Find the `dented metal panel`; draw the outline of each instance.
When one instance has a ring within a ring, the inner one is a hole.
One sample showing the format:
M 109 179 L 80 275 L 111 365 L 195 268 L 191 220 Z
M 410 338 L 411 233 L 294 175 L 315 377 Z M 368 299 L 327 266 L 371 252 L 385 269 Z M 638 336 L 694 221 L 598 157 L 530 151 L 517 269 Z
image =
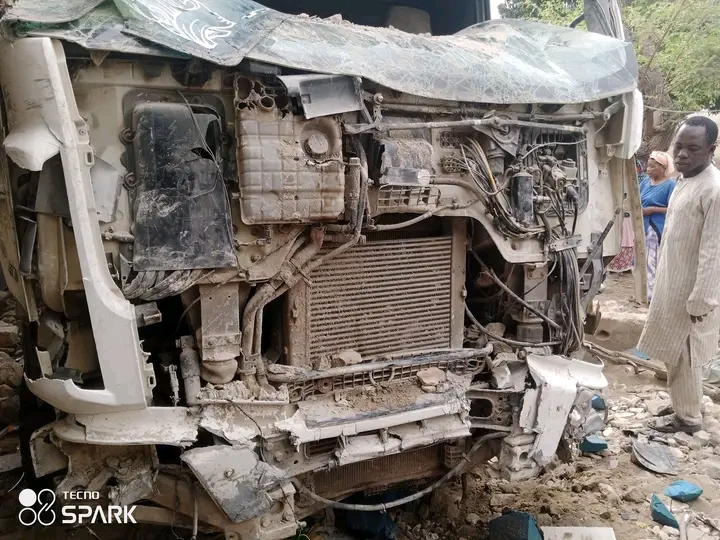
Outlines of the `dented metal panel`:
M 186 451 L 181 457 L 197 477 L 206 490 L 232 521 L 241 522 L 261 515 L 267 512 L 274 503 L 268 492 L 279 488 L 285 476 L 283 471 L 261 461 L 255 452 L 247 448 L 236 446 L 213 446 Z

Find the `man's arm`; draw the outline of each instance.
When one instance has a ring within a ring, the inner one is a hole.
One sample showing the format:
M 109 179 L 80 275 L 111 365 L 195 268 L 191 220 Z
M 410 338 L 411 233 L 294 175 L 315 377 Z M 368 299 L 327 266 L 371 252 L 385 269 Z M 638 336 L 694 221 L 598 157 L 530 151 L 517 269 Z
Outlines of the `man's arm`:
M 702 318 L 720 305 L 720 195 L 716 191 L 706 202 L 708 206 L 705 213 L 700 242 L 698 268 L 693 289 L 688 299 L 686 306 L 687 311 L 693 318 L 693 322 Z

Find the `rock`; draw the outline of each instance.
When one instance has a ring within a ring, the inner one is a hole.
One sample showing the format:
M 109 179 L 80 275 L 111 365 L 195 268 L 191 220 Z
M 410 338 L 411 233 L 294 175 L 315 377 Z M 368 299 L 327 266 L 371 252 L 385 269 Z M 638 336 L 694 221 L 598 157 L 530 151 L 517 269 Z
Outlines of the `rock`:
M 599 483 L 597 487 L 603 496 L 605 500 L 613 504 L 620 505 L 621 499 L 614 488 L 608 484 L 603 483 Z
M 537 515 L 537 519 L 536 519 L 538 526 L 543 527 L 548 527 L 553 525 L 553 520 L 552 516 L 546 513 L 541 513 Z
M 720 446 L 720 430 L 718 430 L 710 433 L 710 441 L 709 441 L 712 446 Z
M 492 334 L 499 337 L 504 337 L 506 329 L 505 325 L 501 323 L 489 323 L 486 327 L 488 333 Z
M 667 392 L 663 391 L 659 391 L 657 395 L 658 397 L 658 399 L 668 400 L 670 399 L 670 395 Z
M 687 459 L 685 454 L 680 448 L 676 447 L 671 447 L 670 450 L 671 454 L 679 461 L 683 461 Z
M 517 498 L 514 494 L 494 494 L 491 498 L 490 503 L 490 507 L 497 509 L 501 509 L 505 507 L 511 507 Z
M 604 511 L 600 514 L 600 518 L 607 520 L 608 520 L 612 519 L 613 515 L 613 514 L 611 511 L 607 510 L 605 511 Z
M 693 442 L 697 446 L 699 446 L 699 442 L 694 439 L 692 435 L 682 432 L 676 432 L 673 437 L 680 445 L 685 446 L 692 448 Z
M 19 396 L 15 395 L 5 399 L 0 402 L 0 425 L 7 425 L 18 423 L 19 417 L 19 411 L 20 407 Z
M 711 436 L 707 431 L 701 430 L 693 434 L 693 438 L 699 442 L 701 442 L 700 443 L 702 447 L 706 446 L 710 443 L 711 437 Z
M 4 384 L 0 386 L 0 400 L 11 397 L 15 394 L 15 390 L 9 386 Z
M 0 347 L 13 347 L 19 344 L 19 333 L 17 326 L 7 324 L 3 322 L 0 322 Z
M 341 352 L 332 356 L 332 363 L 333 367 L 338 367 L 349 366 L 361 363 L 362 361 L 362 357 L 359 352 L 351 349 Z M 436 367 L 431 369 L 437 369 Z
M 699 462 L 698 466 L 698 470 L 716 480 L 720 480 L 720 460 L 715 458 L 709 458 Z
M 671 537 L 678 537 L 679 535 L 679 530 L 672 527 L 666 526 L 661 527 L 661 531 Z
M 465 516 L 465 520 L 469 525 L 474 526 L 478 524 L 481 520 L 481 519 L 477 514 L 473 513 L 470 513 Z
M 633 488 L 623 494 L 623 500 L 634 503 L 641 503 L 646 502 L 647 498 L 644 493 L 637 488 Z
M 696 527 L 691 526 L 687 528 L 687 540 L 697 540 L 706 539 L 710 537 L 705 531 Z
M 446 373 L 438 368 L 433 367 L 433 368 L 424 369 L 419 371 L 417 375 L 419 380 L 423 386 L 436 386 L 446 380 Z
M 671 405 L 671 400 L 667 399 L 657 399 L 648 401 L 645 405 L 648 412 L 653 416 L 657 416 L 660 411 L 670 405 Z
M 421 504 L 418 510 L 418 516 L 424 521 L 428 520 L 430 512 L 430 508 L 428 504 Z M 454 505 L 448 505 L 451 506 L 456 506 Z
M 23 367 L 19 364 L 10 359 L 10 362 L 0 363 L 0 385 L 7 385 L 12 387 L 16 387 L 20 385 L 23 379 Z

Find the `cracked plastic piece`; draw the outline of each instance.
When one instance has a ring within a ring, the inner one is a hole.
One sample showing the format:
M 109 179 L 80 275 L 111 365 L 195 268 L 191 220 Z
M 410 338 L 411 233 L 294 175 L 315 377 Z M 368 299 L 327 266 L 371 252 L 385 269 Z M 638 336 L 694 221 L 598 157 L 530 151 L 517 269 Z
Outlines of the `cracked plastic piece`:
M 219 117 L 205 110 L 195 111 L 187 104 L 157 103 L 144 103 L 136 107 L 133 113 L 135 175 L 137 184 L 134 205 L 134 225 L 135 245 L 133 267 L 135 271 L 180 270 L 235 267 L 236 263 L 232 240 L 230 217 L 225 186 L 215 152 L 221 135 Z

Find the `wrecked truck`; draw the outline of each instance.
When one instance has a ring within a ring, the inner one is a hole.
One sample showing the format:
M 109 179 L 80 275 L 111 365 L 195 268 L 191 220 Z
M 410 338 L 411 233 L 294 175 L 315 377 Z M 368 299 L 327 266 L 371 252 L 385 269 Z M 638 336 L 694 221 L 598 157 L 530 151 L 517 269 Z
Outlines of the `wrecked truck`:
M 406 33 L 374 13 L 349 10 L 359 25 L 300 2 L 292 15 L 248 0 L 50 1 L 18 0 L 1 17 L 0 59 L 2 114 L 0 253 L 4 279 L 23 310 L 24 382 L 22 401 L 23 458 L 30 479 L 49 482 L 57 492 L 98 491 L 114 505 L 136 505 L 135 519 L 221 531 L 229 538 L 271 540 L 294 535 L 305 518 L 356 493 L 375 493 L 400 486 L 426 493 L 467 466 L 497 456 L 504 476 L 513 481 L 535 476 L 582 428 L 590 396 L 606 385 L 601 363 L 582 355 L 583 332 L 599 318 L 593 299 L 603 282 L 604 264 L 619 251 L 622 194 L 637 181 L 632 157 L 640 142 L 642 100 L 636 88 L 637 61 L 612 4 L 602 10 L 589 0 L 584 19 L 591 32 L 517 20 L 485 21 L 471 1 L 451 20 L 449 10 L 420 12 Z

